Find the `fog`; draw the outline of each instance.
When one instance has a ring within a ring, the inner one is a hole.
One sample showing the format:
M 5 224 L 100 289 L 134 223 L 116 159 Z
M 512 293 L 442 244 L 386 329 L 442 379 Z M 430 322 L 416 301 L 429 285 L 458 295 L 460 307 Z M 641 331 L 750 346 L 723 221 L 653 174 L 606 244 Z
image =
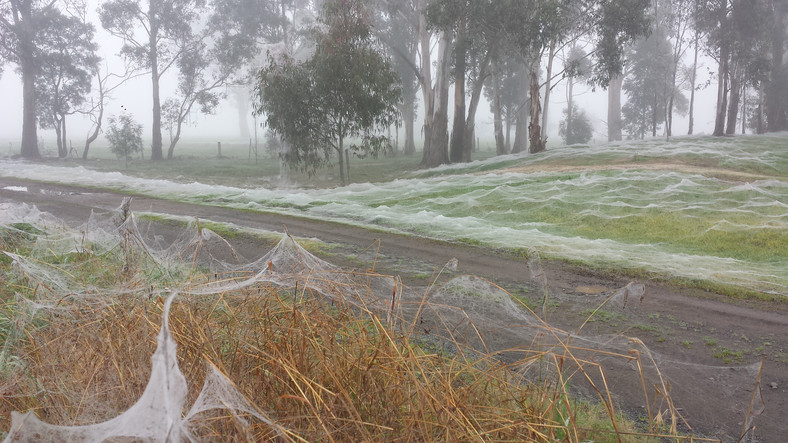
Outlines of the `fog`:
M 0 80 L 0 144 L 0 153 L 17 154 L 22 135 L 22 84 L 13 64 L 6 64 Z M 150 75 L 142 75 L 125 83 L 112 93 L 105 110 L 104 126 L 110 117 L 127 112 L 143 125 L 145 139 L 150 139 L 152 120 L 152 92 Z M 193 110 L 181 136 L 187 140 L 191 138 L 210 138 L 218 141 L 241 138 L 238 110 L 232 95 L 228 93 L 214 113 L 209 116 Z M 716 65 L 710 57 L 701 57 L 698 73 L 698 83 L 707 85 L 696 92 L 695 134 L 713 132 L 716 97 L 716 81 L 710 75 Z M 607 92 L 579 82 L 574 87 L 574 99 L 580 109 L 585 110 L 591 121 L 594 131 L 592 144 L 607 141 Z M 98 18 L 96 2 L 88 2 L 88 20 L 96 26 L 96 39 L 104 69 L 110 72 L 122 72 L 123 68 L 119 53 L 122 41 L 102 29 Z M 561 143 L 558 129 L 566 104 L 566 81 L 558 78 L 552 89 L 549 115 L 546 130 L 550 147 Z M 483 97 L 476 116 L 476 134 L 482 149 L 494 149 L 493 119 L 489 104 Z M 68 139 L 80 153 L 91 126 L 89 119 L 78 114 L 67 117 Z M 161 101 L 175 95 L 177 69 L 171 69 L 161 80 Z M 44 153 L 51 152 L 55 144 L 55 132 L 51 129 L 39 129 L 38 133 Z M 674 112 L 673 135 L 687 134 L 688 116 L 681 116 Z M 423 112 L 420 104 L 415 124 L 416 149 L 421 148 Z M 248 126 L 254 135 L 254 123 L 250 108 L 247 113 Z M 562 61 L 556 57 L 553 72 L 560 71 Z M 165 141 L 169 138 L 166 129 L 162 127 L 162 135 Z M 400 142 L 404 144 L 404 130 L 400 131 Z M 449 118 L 451 123 L 453 108 L 450 101 Z M 182 145 L 177 154 L 185 154 L 185 149 Z M 626 94 L 622 92 L 622 106 L 626 101 Z M 262 137 L 266 129 L 258 130 L 258 136 Z M 689 53 L 685 58 L 685 63 L 691 62 Z M 546 73 L 543 60 L 542 77 Z M 422 99 L 419 92 L 417 100 Z
M 12 153 L 17 154 L 22 129 L 22 82 L 13 70 L 7 70 L 0 79 L 0 95 L 2 99 L 0 110 L 0 140 L 13 145 Z M 128 112 L 145 126 L 144 136 L 149 138 L 152 116 L 151 86 L 149 75 L 131 80 L 123 85 L 115 92 L 106 109 L 107 116 Z M 191 112 L 191 125 L 185 128 L 183 136 L 187 139 L 193 137 L 236 138 L 240 137 L 238 114 L 232 95 L 227 95 L 214 115 L 205 115 L 198 112 Z M 603 90 L 595 90 L 582 84 L 575 86 L 575 102 L 588 113 L 594 128 L 594 142 L 606 141 L 607 92 Z M 711 133 L 713 129 L 716 94 L 716 82 L 696 93 L 695 133 Z M 564 80 L 553 89 L 547 130 L 549 139 L 553 144 L 559 141 L 558 128 L 566 102 Z M 483 99 L 476 117 L 477 133 L 483 149 L 489 145 L 494 150 L 492 115 L 489 111 L 489 104 Z M 78 115 L 68 117 L 69 138 L 75 146 L 83 146 L 90 127 L 89 120 Z M 674 131 L 676 135 L 687 134 L 688 116 L 674 115 Z M 55 136 L 53 130 L 40 130 L 39 136 L 49 148 L 53 147 Z M 175 88 L 174 79 L 168 78 L 162 84 L 161 97 L 171 96 Z M 420 128 L 423 115 L 421 107 L 416 122 L 417 149 L 420 149 L 421 139 Z M 117 57 L 111 53 L 104 55 L 105 60 L 112 60 Z M 248 120 L 249 127 L 253 128 L 254 121 L 250 113 Z M 0 152 L 12 148 L 5 146 Z M 626 102 L 622 94 L 622 104 Z M 404 139 L 404 132 L 399 136 Z

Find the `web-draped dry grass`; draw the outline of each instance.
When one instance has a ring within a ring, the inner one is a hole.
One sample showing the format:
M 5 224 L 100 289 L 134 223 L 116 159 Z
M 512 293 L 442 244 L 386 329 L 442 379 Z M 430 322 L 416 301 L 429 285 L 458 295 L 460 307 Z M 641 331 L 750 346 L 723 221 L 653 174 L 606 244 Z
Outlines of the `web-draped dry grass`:
M 179 294 L 169 316 L 170 328 L 178 346 L 178 361 L 189 387 L 188 407 L 196 400 L 211 364 L 232 381 L 253 407 L 279 425 L 279 432 L 252 417 L 226 411 L 206 412 L 191 431 L 208 441 L 263 441 L 271 439 L 306 441 L 623 441 L 651 438 L 644 434 L 635 437 L 632 423 L 618 418 L 608 392 L 599 392 L 602 405 L 573 400 L 563 373 L 527 378 L 517 371 L 525 362 L 508 365 L 490 355 L 447 351 L 412 334 L 406 319 L 388 322 L 372 312 L 296 287 L 284 288 L 262 283 L 251 287 L 210 295 Z M 28 298 L 48 287 L 29 284 L 23 275 L 14 274 L 8 259 L 0 262 L 4 278 L 3 303 L 3 338 L 15 336 L 0 373 L 0 430 L 9 430 L 11 411 L 33 411 L 43 420 L 54 424 L 73 425 L 96 423 L 119 415 L 141 397 L 151 373 L 150 361 L 161 325 L 163 299 L 148 288 L 112 295 L 105 306 L 78 304 L 67 296 L 23 322 L 24 302 L 14 300 L 10 288 Z M 90 266 L 76 266 L 87 280 L 96 266 L 118 266 L 115 271 L 104 269 L 103 274 L 131 281 L 127 261 L 82 254 L 72 255 L 71 260 L 90 262 Z M 18 250 L 24 240 L 4 238 L 4 249 Z M 534 352 L 529 363 L 557 357 Z M 195 272 L 191 277 L 195 282 L 218 277 Z M 568 346 L 560 359 L 572 360 Z
M 614 441 L 612 434 L 579 428 L 604 424 L 604 411 L 570 401 L 564 390 L 515 378 L 507 366 L 487 360 L 471 361 L 463 357 L 425 351 L 416 342 L 396 333 L 375 318 L 364 317 L 354 310 L 330 305 L 315 298 L 297 301 L 270 287 L 247 292 L 200 299 L 181 299 L 169 317 L 178 348 L 180 366 L 189 384 L 190 405 L 202 386 L 209 361 L 235 383 L 247 399 L 293 433 L 293 438 L 311 441 L 376 441 L 551 440 L 565 435 Z M 155 349 L 161 311 L 161 300 L 125 300 L 104 309 L 49 316 L 31 324 L 20 350 L 27 367 L 12 380 L 3 380 L 7 390 L 0 406 L 0 428 L 8 429 L 11 410 L 34 410 L 43 420 L 64 425 L 87 424 L 109 419 L 131 406 L 142 393 L 150 375 L 150 356 Z M 202 435 L 222 440 L 233 434 L 258 440 L 276 437 L 268 427 L 260 423 L 247 432 L 235 424 L 235 418 L 218 416 L 203 421 Z M 571 419 L 573 405 L 595 419 L 578 425 Z

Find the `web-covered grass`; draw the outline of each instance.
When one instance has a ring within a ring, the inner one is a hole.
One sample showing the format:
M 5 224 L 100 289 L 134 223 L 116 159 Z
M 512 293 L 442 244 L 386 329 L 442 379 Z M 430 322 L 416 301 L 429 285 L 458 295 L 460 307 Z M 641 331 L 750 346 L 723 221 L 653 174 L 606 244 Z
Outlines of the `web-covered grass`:
M 470 164 L 445 166 L 386 182 L 356 184 L 343 188 L 319 189 L 291 189 L 249 188 L 134 178 L 116 173 L 101 173 L 83 169 L 76 175 L 71 169 L 25 164 L 0 164 L 0 174 L 122 189 L 177 200 L 253 210 L 293 214 L 511 250 L 536 248 L 545 255 L 603 268 L 639 272 L 727 288 L 725 292 L 788 295 L 788 191 L 788 138 L 786 134 L 718 138 L 701 136 L 588 146 L 559 147 L 538 155 L 524 154 L 491 158 Z M 371 175 L 387 165 L 382 158 L 377 166 L 369 165 Z
M 274 438 L 286 441 L 465 441 L 634 441 L 680 435 L 681 414 L 673 404 L 656 358 L 637 340 L 621 338 L 592 339 L 553 328 L 499 287 L 476 277 L 460 277 L 426 294 L 408 294 L 397 278 L 367 272 L 349 272 L 314 257 L 287 236 L 259 260 L 247 261 L 237 256 L 226 241 L 205 227 L 195 223 L 170 245 L 148 243 L 155 238 L 137 225 L 127 206 L 116 215 L 95 216 L 75 231 L 31 207 L 5 205 L 0 222 L 4 255 L 0 268 L 4 280 L 0 320 L 3 342 L 0 364 L 0 428 L 9 438 L 90 441 L 112 438 L 207 441 L 220 440 L 262 441 Z M 605 370 L 627 374 L 636 391 L 642 386 L 647 418 L 640 429 L 621 417 L 607 384 L 622 384 L 624 377 L 607 380 Z M 486 335 L 502 325 L 484 321 L 493 310 L 517 338 L 518 347 L 495 351 Z M 632 284 L 606 301 L 624 306 L 645 295 L 643 285 Z M 732 368 L 700 368 L 703 375 L 736 373 Z M 588 392 L 595 402 L 578 401 L 570 389 Z M 697 366 L 673 362 L 672 367 L 695 371 Z M 430 324 L 434 335 L 425 338 L 418 331 Z M 6 223 L 7 218 L 23 220 L 24 224 Z M 531 271 L 543 277 L 536 261 Z

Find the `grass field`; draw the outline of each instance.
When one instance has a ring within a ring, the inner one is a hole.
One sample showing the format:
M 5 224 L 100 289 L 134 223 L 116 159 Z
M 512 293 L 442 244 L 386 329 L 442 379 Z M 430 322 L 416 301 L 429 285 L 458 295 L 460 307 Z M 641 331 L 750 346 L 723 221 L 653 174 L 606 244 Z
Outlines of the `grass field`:
M 105 158 L 88 161 L 47 162 L 43 165 L 0 165 L 0 174 L 113 188 L 178 200 L 292 214 L 399 231 L 436 238 L 516 250 L 535 248 L 547 256 L 609 269 L 618 269 L 722 289 L 732 295 L 773 294 L 783 299 L 788 290 L 788 174 L 788 134 L 718 138 L 702 136 L 587 146 L 557 147 L 539 155 L 525 154 L 495 157 L 488 151 L 477 152 L 473 163 L 447 166 L 429 170 L 418 169 L 419 156 L 353 160 L 351 168 L 352 185 L 338 189 L 331 168 L 311 177 L 293 171 L 285 181 L 277 158 L 260 157 L 257 164 L 249 158 L 248 143 L 223 143 L 223 159 L 216 158 L 215 142 L 182 143 L 177 160 L 161 162 L 136 161 L 126 170 L 121 161 Z M 67 167 L 81 167 L 76 175 Z

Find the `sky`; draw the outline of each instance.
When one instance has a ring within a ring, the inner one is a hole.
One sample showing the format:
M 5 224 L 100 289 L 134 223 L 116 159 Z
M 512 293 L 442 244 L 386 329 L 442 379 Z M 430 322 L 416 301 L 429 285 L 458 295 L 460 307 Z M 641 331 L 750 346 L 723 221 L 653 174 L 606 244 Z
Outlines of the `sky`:
M 7 151 L 11 155 L 18 150 L 22 129 L 22 87 L 20 78 L 13 65 L 6 65 L 0 81 L 0 142 L 7 146 L 0 146 L 0 152 Z M 152 115 L 151 81 L 149 76 L 143 76 L 127 82 L 114 92 L 105 112 L 107 118 L 127 111 L 143 124 L 145 138 L 150 138 Z M 194 112 L 191 117 L 191 125 L 183 129 L 182 137 L 214 137 L 219 141 L 239 138 L 240 133 L 237 108 L 232 97 L 228 95 L 213 115 L 205 115 Z M 607 92 L 602 90 L 593 91 L 584 84 L 575 84 L 575 99 L 581 109 L 586 111 L 594 128 L 594 142 L 606 141 Z M 716 83 L 712 82 L 707 88 L 697 92 L 695 133 L 709 133 L 713 131 L 716 96 Z M 564 80 L 552 90 L 547 128 L 548 138 L 553 141 L 559 140 L 558 127 L 566 101 L 566 84 Z M 120 71 L 122 66 L 117 55 L 121 42 L 97 26 L 97 40 L 100 46 L 99 51 L 110 71 Z M 477 135 L 481 141 L 481 147 L 493 146 L 493 120 L 488 103 L 483 101 L 478 108 L 476 123 Z M 90 120 L 78 115 L 67 119 L 69 138 L 75 147 L 83 146 L 90 128 Z M 161 98 L 162 102 L 173 93 L 176 86 L 173 72 L 162 80 Z M 674 134 L 686 134 L 689 118 L 675 115 L 674 120 Z M 39 130 L 39 136 L 47 146 L 54 146 L 54 130 Z M 420 109 L 415 126 L 418 150 L 422 117 Z M 708 69 L 699 68 L 699 83 L 705 83 Z M 98 18 L 94 6 L 89 15 L 94 23 L 98 24 Z M 708 68 L 714 65 L 709 58 L 701 61 Z M 254 123 L 250 114 L 248 120 L 249 127 L 253 128 Z M 554 70 L 559 69 L 560 61 L 556 60 Z M 399 138 L 404 141 L 404 133 Z M 261 137 L 264 131 L 258 131 Z

